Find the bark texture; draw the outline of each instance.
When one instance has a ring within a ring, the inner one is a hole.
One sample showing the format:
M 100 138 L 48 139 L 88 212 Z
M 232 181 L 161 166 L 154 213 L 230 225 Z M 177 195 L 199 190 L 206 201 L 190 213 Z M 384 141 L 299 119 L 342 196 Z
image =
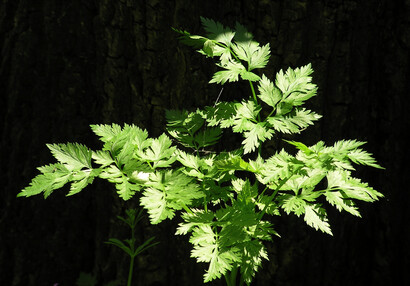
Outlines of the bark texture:
M 408 173 L 408 153 L 405 137 L 410 129 L 408 92 L 410 83 L 410 2 L 382 0 L 283 1 L 275 0 L 208 1 L 110 0 L 93 1 L 21 0 L 0 0 L 0 163 L 0 285 L 31 286 L 73 285 L 81 272 L 94 273 L 101 286 L 116 278 L 124 282 L 128 271 L 128 260 L 120 251 L 102 243 L 110 237 L 127 238 L 127 229 L 116 220 L 115 215 L 123 215 L 123 209 L 139 205 L 135 200 L 125 203 L 117 198 L 112 186 L 99 181 L 76 196 L 65 198 L 67 189 L 57 191 L 45 201 L 42 197 L 16 200 L 16 195 L 36 174 L 35 167 L 50 163 L 51 159 L 45 143 L 81 142 L 91 147 L 100 148 L 88 125 L 98 123 L 134 123 L 149 130 L 151 136 L 159 136 L 164 131 L 164 108 L 186 109 L 213 104 L 221 87 L 207 84 L 215 68 L 212 62 L 179 43 L 170 27 L 180 27 L 197 34 L 201 32 L 199 16 L 210 17 L 231 27 L 237 20 L 248 28 L 260 43 L 271 43 L 272 56 L 266 74 L 273 76 L 279 69 L 313 63 L 315 81 L 319 87 L 319 95 L 309 104 L 325 118 L 300 137 L 309 145 L 323 139 L 328 145 L 342 138 L 369 141 L 366 147 L 387 170 L 383 171 L 359 169 L 359 176 L 386 195 L 386 199 L 371 205 L 361 205 L 363 219 L 329 211 L 335 237 L 328 237 L 309 228 L 298 218 L 284 216 L 276 223 L 282 238 L 268 245 L 270 257 L 258 274 L 254 285 L 391 285 L 393 279 L 404 285 L 410 284 L 410 279 L 406 273 L 409 266 L 410 236 L 407 207 L 409 197 L 404 179 Z M 135 285 L 201 285 L 203 269 L 190 256 L 187 237 L 174 237 L 176 221 L 153 227 L 144 221 L 138 234 L 141 242 L 154 234 L 161 244 L 138 257 L 136 264 Z M 248 91 L 246 86 L 226 85 L 221 99 L 238 98 Z

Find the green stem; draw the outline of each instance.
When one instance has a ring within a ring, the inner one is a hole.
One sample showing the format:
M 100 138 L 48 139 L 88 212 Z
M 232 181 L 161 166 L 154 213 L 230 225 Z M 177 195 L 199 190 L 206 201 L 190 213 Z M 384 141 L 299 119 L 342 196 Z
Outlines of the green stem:
M 135 254 L 134 256 L 135 250 L 135 245 L 134 228 L 134 224 L 132 224 L 131 227 L 131 245 L 130 243 L 131 252 L 132 254 L 130 255 L 131 261 L 130 259 L 130 264 L 128 278 L 127 286 L 131 286 L 132 278 L 133 274 L 134 262 Z
M 236 265 L 231 271 L 231 272 L 224 275 L 225 277 L 226 282 L 227 286 L 236 286 L 236 280 L 238 267 Z
M 127 286 L 131 286 L 132 278 L 133 274 L 134 262 L 134 256 L 132 255 L 130 256 L 131 258 L 129 270 L 129 272 Z

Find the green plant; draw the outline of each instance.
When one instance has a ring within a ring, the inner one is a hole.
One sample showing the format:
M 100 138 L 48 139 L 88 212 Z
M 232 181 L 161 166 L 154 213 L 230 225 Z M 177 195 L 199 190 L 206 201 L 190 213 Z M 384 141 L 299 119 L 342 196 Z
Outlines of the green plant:
M 130 256 L 129 275 L 128 274 L 127 286 L 132 286 L 132 280 L 134 265 L 134 260 L 137 255 L 151 247 L 159 243 L 157 242 L 153 243 L 154 237 L 148 238 L 142 245 L 137 245 L 137 241 L 135 237 L 135 232 L 137 223 L 142 219 L 142 209 L 138 211 L 139 210 L 133 209 L 127 209 L 126 212 L 127 217 L 125 218 L 118 216 L 116 217 L 128 225 L 131 231 L 131 238 L 124 240 L 124 242 L 116 238 L 111 238 L 105 243 L 115 245 L 121 249 Z
M 156 237 L 152 237 L 148 239 L 142 244 L 138 246 L 135 234 L 137 224 L 142 218 L 142 209 L 138 211 L 137 209 L 127 209 L 126 212 L 127 217 L 125 218 L 117 215 L 117 218 L 127 224 L 130 229 L 131 233 L 131 238 L 123 241 L 116 238 L 111 238 L 105 243 L 109 244 L 114 245 L 121 249 L 130 256 L 130 260 L 129 271 L 127 282 L 127 286 L 132 286 L 132 281 L 135 257 L 142 252 L 158 244 L 158 242 L 152 242 Z M 81 286 L 93 286 L 97 284 L 97 280 L 94 275 L 81 272 L 76 284 L 76 285 Z M 105 286 L 114 286 L 120 283 L 119 281 L 111 281 Z
M 169 110 L 166 114 L 168 135 L 163 134 L 157 138 L 149 138 L 147 131 L 133 125 L 91 125 L 92 129 L 104 144 L 102 150 L 94 151 L 78 143 L 47 145 L 59 163 L 39 167 L 40 174 L 17 196 L 30 196 L 43 193 L 46 198 L 55 190 L 71 182 L 69 195 L 76 194 L 97 177 L 107 180 L 115 185 L 118 195 L 125 200 L 140 194 L 140 204 L 147 210 L 152 224 L 156 224 L 180 214 L 180 221 L 176 235 L 190 235 L 189 241 L 193 246 L 191 256 L 199 262 L 210 263 L 204 277 L 204 283 L 224 276 L 228 286 L 250 284 L 264 259 L 269 259 L 263 241 L 270 241 L 277 233 L 268 217 L 285 213 L 301 216 L 308 225 L 327 234 L 332 234 L 323 203 L 326 201 L 340 211 L 344 210 L 356 216 L 360 216 L 354 200 L 373 202 L 383 195 L 352 175 L 355 169 L 353 163 L 380 168 L 371 154 L 360 148 L 365 142 L 353 140 L 341 140 L 330 146 L 321 141 L 311 147 L 297 141 L 283 140 L 297 150 L 293 155 L 283 148 L 270 155 L 262 146 L 269 140 L 278 140 L 280 134 L 293 134 L 301 132 L 318 120 L 321 116 L 303 106 L 305 101 L 316 95 L 317 88 L 310 77 L 313 71 L 310 64 L 296 69 L 280 70 L 273 81 L 258 71 L 267 65 L 270 55 L 269 44 L 261 46 L 242 25 L 236 24 L 235 30 L 209 19 L 201 18 L 207 36 L 192 35 L 185 31 L 175 29 L 184 43 L 197 48 L 201 54 L 216 59 L 219 70 L 213 76 L 210 83 L 223 84 L 243 80 L 249 82 L 250 96 L 238 102 L 217 102 L 213 105 L 190 112 L 186 111 Z M 238 133 L 242 141 L 230 150 L 218 151 L 218 143 L 224 139 L 223 134 Z

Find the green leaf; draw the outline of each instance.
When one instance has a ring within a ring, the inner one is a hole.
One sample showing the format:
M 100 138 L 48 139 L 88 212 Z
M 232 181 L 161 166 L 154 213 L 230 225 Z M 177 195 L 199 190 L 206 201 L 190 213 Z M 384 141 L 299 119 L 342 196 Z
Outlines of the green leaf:
M 259 92 L 258 97 L 264 102 L 270 106 L 274 108 L 275 108 L 277 103 L 282 99 L 282 94 L 280 90 L 274 85 L 272 81 L 270 81 L 265 75 L 261 75 L 263 76 L 259 82 L 258 88 Z
M 326 216 L 325 210 L 321 208 L 317 205 L 306 205 L 305 208 L 305 214 L 304 219 L 307 224 L 317 230 L 321 230 L 321 231 L 330 235 L 333 235 L 330 228 L 327 217 Z
M 353 162 L 357 164 L 365 165 L 381 169 L 385 169 L 379 165 L 373 157 L 372 154 L 367 152 L 367 151 L 360 149 L 356 149 L 349 152 L 348 151 L 347 157 Z
M 139 191 L 141 187 L 139 185 L 135 184 L 130 180 L 133 179 L 127 176 L 117 167 L 113 165 L 110 165 L 110 166 L 102 170 L 100 174 L 99 175 L 100 178 L 106 179 L 110 182 L 115 184 L 117 191 L 118 195 L 125 200 L 127 200 L 131 198 L 137 192 L 135 191 Z
M 70 196 L 78 193 L 84 189 L 87 185 L 92 183 L 95 177 L 96 177 L 100 174 L 101 170 L 99 169 L 94 169 L 90 171 L 89 170 L 83 171 L 79 171 L 72 175 L 71 181 L 75 181 L 71 184 L 70 191 L 66 196 Z
M 114 161 L 111 156 L 109 152 L 103 150 L 99 150 L 97 151 L 93 151 L 92 153 L 92 157 L 96 163 L 101 165 L 101 167 L 105 167 L 114 163 Z
M 282 115 L 278 115 L 271 117 L 266 118 L 268 122 L 272 127 L 272 128 L 280 132 L 288 134 L 295 133 L 299 133 L 309 126 L 314 124 L 313 122 L 321 118 L 321 116 L 311 111 L 304 108 L 296 108 L 293 112 L 288 114 L 284 116 Z
M 79 170 L 83 168 L 92 168 L 91 161 L 92 151 L 85 146 L 77 143 L 69 143 L 67 144 L 47 144 L 47 146 L 51 151 L 53 155 L 58 161 L 66 166 L 70 170 Z
M 356 216 L 361 217 L 360 213 L 354 205 L 353 201 L 351 200 L 346 199 L 341 192 L 333 191 L 328 191 L 324 194 L 328 202 L 333 206 L 334 206 L 340 211 L 344 210 Z
M 194 246 L 193 250 L 191 252 L 191 257 L 196 258 L 198 262 L 208 262 L 209 266 L 204 276 L 204 281 L 205 283 L 221 277 L 225 273 L 233 268 L 233 264 L 240 261 L 240 256 L 237 249 L 234 248 L 230 249 L 224 249 L 219 246 L 217 237 L 209 225 L 200 225 L 193 229 L 190 241 Z
M 240 75 L 246 71 L 246 69 L 241 63 L 231 60 L 222 66 L 225 70 L 219 71 L 215 73 L 209 83 L 213 83 L 224 84 L 228 81 L 229 82 L 234 82 L 239 80 L 239 75 Z
M 175 214 L 175 210 L 180 210 L 191 205 L 194 200 L 204 197 L 204 193 L 200 191 L 198 185 L 192 182 L 192 179 L 180 172 L 169 170 L 164 172 L 158 172 L 150 174 L 150 181 L 145 184 L 150 187 L 143 192 L 143 196 L 140 200 L 141 204 L 148 211 L 150 218 L 152 224 L 156 224 L 168 218 L 172 219 Z
M 130 248 L 124 244 L 121 240 L 114 238 L 110 238 L 109 240 L 104 243 L 109 244 L 111 244 L 116 246 L 123 250 L 126 253 L 130 256 L 133 256 L 133 254 Z
M 201 21 L 204 28 L 207 32 L 207 34 L 208 38 L 214 41 L 222 43 L 226 45 L 230 45 L 231 42 L 235 34 L 235 33 L 228 28 L 226 28 L 220 23 L 208 18 L 201 17 Z
M 256 74 L 252 72 L 248 71 L 244 71 L 240 72 L 240 75 L 243 80 L 248 80 L 254 82 L 256 82 L 260 80 L 261 78 Z
M 284 141 L 292 145 L 293 145 L 303 152 L 307 155 L 310 155 L 314 153 L 311 149 L 310 149 L 304 144 L 300 142 L 285 140 L 283 138 L 283 142 Z
M 337 170 L 335 171 L 330 171 L 327 175 L 328 185 L 327 190 L 340 190 L 344 194 L 345 198 L 350 199 L 355 199 L 364 201 L 369 202 L 373 202 L 379 198 L 384 196 L 372 188 L 366 183 L 361 182 L 361 180 L 356 178 L 351 177 L 351 172 L 344 170 Z
M 266 127 L 265 123 L 261 122 L 262 123 L 253 124 L 252 126 L 254 127 L 250 128 L 250 131 L 245 131 L 243 134 L 245 138 L 243 142 L 242 143 L 244 147 L 244 154 L 247 154 L 252 152 L 261 145 L 260 144 L 260 143 L 272 138 L 273 134 L 272 130 L 266 128 Z
M 268 260 L 268 254 L 264 246 L 261 241 L 257 240 L 251 240 L 245 242 L 241 245 L 242 251 L 242 257 L 240 265 L 240 269 L 242 278 L 244 282 L 248 285 L 250 285 L 255 275 L 258 270 L 262 265 L 262 259 Z
M 28 197 L 36 195 L 44 192 L 44 198 L 48 197 L 53 191 L 62 187 L 68 182 L 69 183 L 72 172 L 66 168 L 64 164 L 57 163 L 37 168 L 40 170 L 41 174 L 37 175 L 30 183 L 30 185 L 17 194 L 17 197 Z
M 148 188 L 144 190 L 143 196 L 140 200 L 142 206 L 147 209 L 151 223 L 152 224 L 157 224 L 162 221 L 168 218 L 172 219 L 175 214 L 174 210 L 167 208 L 166 198 L 164 192 L 157 189 L 152 188 Z
M 106 143 L 112 141 L 114 137 L 121 133 L 122 129 L 120 125 L 116 124 L 106 125 L 100 124 L 102 125 L 92 125 L 90 126 L 94 133 L 99 136 L 102 141 Z
M 206 107 L 203 117 L 205 118 L 209 126 L 213 126 L 220 125 L 221 128 L 226 128 L 231 127 L 234 123 L 234 119 L 236 115 L 236 107 L 241 104 L 234 102 L 219 102 L 213 107 Z
M 171 147 L 172 142 L 167 135 L 163 134 L 156 139 L 153 139 L 150 146 L 144 150 L 137 150 L 137 153 L 136 153 L 141 160 L 149 162 L 153 162 L 153 168 L 165 167 L 169 167 L 176 159 L 174 155 L 176 148 L 175 146 Z

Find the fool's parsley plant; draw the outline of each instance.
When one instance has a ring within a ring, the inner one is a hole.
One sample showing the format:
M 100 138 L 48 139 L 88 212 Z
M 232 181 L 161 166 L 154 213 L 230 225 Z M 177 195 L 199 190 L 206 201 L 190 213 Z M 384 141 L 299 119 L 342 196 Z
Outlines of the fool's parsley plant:
M 55 190 L 70 184 L 68 196 L 76 194 L 82 190 L 96 178 L 104 179 L 113 183 L 119 196 L 125 200 L 138 199 L 149 215 L 151 224 L 157 224 L 177 216 L 178 224 L 176 235 L 187 235 L 192 246 L 191 257 L 208 265 L 203 278 L 207 282 L 224 277 L 227 285 L 250 284 L 268 255 L 264 243 L 278 235 L 269 217 L 291 214 L 301 217 L 311 228 L 332 235 L 325 207 L 327 205 L 360 217 L 355 201 L 373 202 L 384 196 L 354 176 L 355 165 L 365 165 L 381 169 L 371 154 L 362 149 L 365 142 L 354 140 L 341 140 L 330 146 L 321 141 L 311 146 L 296 141 L 284 140 L 286 149 L 277 150 L 274 154 L 267 154 L 263 146 L 266 142 L 301 132 L 321 118 L 319 114 L 304 107 L 304 103 L 317 94 L 317 87 L 312 81 L 312 68 L 310 64 L 293 69 L 280 70 L 272 80 L 260 71 L 268 64 L 270 53 L 270 44 L 260 45 L 242 25 L 238 24 L 232 29 L 210 19 L 201 18 L 205 32 L 203 36 L 193 35 L 186 31 L 174 29 L 179 35 L 182 42 L 195 48 L 203 55 L 214 60 L 219 68 L 209 83 L 223 85 L 228 82 L 245 81 L 249 83 L 249 97 L 236 101 L 220 101 L 210 106 L 192 111 L 167 110 L 166 114 L 167 124 L 166 132 L 157 138 L 149 137 L 148 132 L 135 125 L 92 125 L 91 129 L 103 143 L 102 150 L 92 150 L 81 144 L 75 143 L 47 145 L 58 162 L 38 168 L 40 172 L 18 195 L 27 197 L 43 193 L 46 198 Z M 229 150 L 218 150 L 224 134 L 239 136 L 241 144 Z

